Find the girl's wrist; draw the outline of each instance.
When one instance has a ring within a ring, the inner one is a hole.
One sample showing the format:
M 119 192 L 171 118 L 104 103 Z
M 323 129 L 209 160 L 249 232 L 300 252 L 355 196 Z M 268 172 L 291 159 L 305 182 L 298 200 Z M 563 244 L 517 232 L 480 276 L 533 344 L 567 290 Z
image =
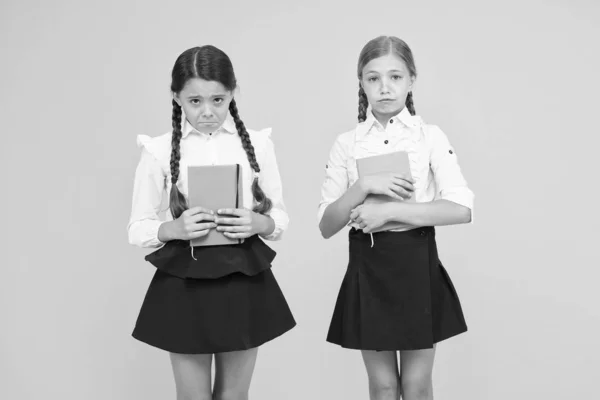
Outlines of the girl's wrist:
M 382 205 L 384 217 L 386 223 L 391 222 L 399 222 L 399 217 L 403 212 L 403 207 L 406 205 L 401 202 L 397 202 L 389 202 L 383 205 Z
M 159 227 L 158 233 L 157 236 L 158 240 L 164 243 L 173 240 L 172 228 L 174 221 L 164 221 Z
M 365 198 L 369 195 L 370 191 L 370 190 L 364 179 L 365 178 L 359 178 L 355 183 L 353 186 L 358 190 L 363 198 Z
M 257 234 L 263 236 L 267 236 L 272 233 L 275 229 L 275 224 L 273 220 L 270 216 L 262 214 L 257 213 L 253 212 L 258 221 L 258 229 Z

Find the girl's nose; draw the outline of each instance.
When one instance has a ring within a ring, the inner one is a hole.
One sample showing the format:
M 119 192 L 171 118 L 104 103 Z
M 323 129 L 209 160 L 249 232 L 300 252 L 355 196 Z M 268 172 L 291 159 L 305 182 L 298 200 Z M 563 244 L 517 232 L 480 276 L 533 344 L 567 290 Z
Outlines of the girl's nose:
M 381 80 L 381 85 L 380 90 L 381 94 L 385 94 L 389 93 L 389 84 L 388 80 L 384 78 L 384 79 Z
M 212 109 L 207 105 L 203 108 L 202 113 L 203 117 L 208 118 L 208 117 L 212 117 L 213 113 L 212 114 Z

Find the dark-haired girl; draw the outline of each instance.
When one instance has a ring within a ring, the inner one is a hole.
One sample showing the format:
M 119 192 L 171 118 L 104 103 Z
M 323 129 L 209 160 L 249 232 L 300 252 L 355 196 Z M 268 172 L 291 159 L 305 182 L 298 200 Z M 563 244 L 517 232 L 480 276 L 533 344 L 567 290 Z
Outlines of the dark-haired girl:
M 282 196 L 282 186 L 269 130 L 253 131 L 246 128 L 239 114 L 234 96 L 237 85 L 232 63 L 227 55 L 216 47 L 208 45 L 187 50 L 178 57 L 172 71 L 172 132 L 153 138 L 143 135 L 137 137 L 142 153 L 135 177 L 132 211 L 128 229 L 130 243 L 143 247 L 160 248 L 145 258 L 157 268 L 145 297 L 133 334 L 136 339 L 169 352 L 175 380 L 178 399 L 246 399 L 259 346 L 283 334 L 296 324 L 270 268 L 275 254 L 261 239 L 279 240 L 288 226 L 288 218 Z M 187 166 L 241 164 L 243 173 L 243 208 L 212 211 L 201 207 L 187 208 Z M 243 244 L 197 247 L 190 251 L 190 239 L 206 235 L 213 228 L 232 238 L 244 238 Z M 169 201 L 165 221 L 159 218 L 162 195 L 167 192 Z M 214 389 L 210 385 L 213 354 L 215 361 Z
M 432 399 L 432 371 L 436 343 L 464 332 L 467 328 L 457 293 L 438 257 L 434 226 L 467 223 L 471 221 L 473 195 L 461 173 L 456 154 L 442 130 L 434 125 L 425 124 L 415 113 L 412 90 L 417 74 L 412 52 L 406 43 L 396 37 L 382 36 L 369 41 L 360 53 L 358 65 L 359 94 L 358 123 L 355 129 L 338 136 L 330 153 L 319 211 L 319 226 L 323 236 L 328 239 L 348 224 L 352 226 L 349 233 L 349 263 L 335 306 L 327 340 L 347 348 L 361 349 L 368 376 L 371 399 L 399 399 L 402 392 L 405 400 Z M 356 159 L 403 150 L 408 153 L 411 174 L 383 174 L 358 178 Z M 369 194 L 389 195 L 390 202 L 378 205 L 363 202 Z M 398 228 L 381 232 L 378 228 L 389 222 L 397 223 Z M 391 200 L 405 200 L 412 197 L 416 202 Z

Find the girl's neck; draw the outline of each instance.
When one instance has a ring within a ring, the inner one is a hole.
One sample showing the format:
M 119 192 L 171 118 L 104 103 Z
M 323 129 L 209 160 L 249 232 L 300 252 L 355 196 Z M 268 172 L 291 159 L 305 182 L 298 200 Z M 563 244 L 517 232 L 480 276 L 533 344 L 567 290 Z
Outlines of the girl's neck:
M 397 115 L 402 112 L 402 110 L 406 107 L 402 107 L 402 108 L 398 110 L 391 113 L 381 114 L 372 109 L 371 111 L 373 115 L 380 124 L 385 128 L 390 119 L 391 119 Z

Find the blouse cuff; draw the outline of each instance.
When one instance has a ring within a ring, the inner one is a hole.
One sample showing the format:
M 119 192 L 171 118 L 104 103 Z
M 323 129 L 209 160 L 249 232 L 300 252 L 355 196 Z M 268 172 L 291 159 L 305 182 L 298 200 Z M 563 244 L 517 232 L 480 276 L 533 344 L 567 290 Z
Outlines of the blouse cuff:
M 467 188 L 455 188 L 453 189 L 449 189 L 442 191 L 441 196 L 442 199 L 450 201 L 468 208 L 471 210 L 471 218 L 469 223 L 472 223 L 474 219 L 473 209 L 474 197 L 473 193 Z
M 158 248 L 166 244 L 158 239 L 158 232 L 161 225 L 165 221 L 153 221 L 147 220 L 145 221 L 140 221 L 131 226 L 129 230 L 129 240 L 131 244 L 144 248 Z
M 286 212 L 276 208 L 274 208 L 267 214 L 273 219 L 275 226 L 273 232 L 268 235 L 260 236 L 266 240 L 276 241 L 281 239 L 285 230 L 286 230 L 289 223 L 289 219 Z

